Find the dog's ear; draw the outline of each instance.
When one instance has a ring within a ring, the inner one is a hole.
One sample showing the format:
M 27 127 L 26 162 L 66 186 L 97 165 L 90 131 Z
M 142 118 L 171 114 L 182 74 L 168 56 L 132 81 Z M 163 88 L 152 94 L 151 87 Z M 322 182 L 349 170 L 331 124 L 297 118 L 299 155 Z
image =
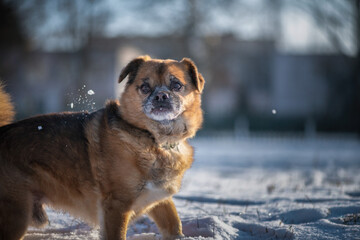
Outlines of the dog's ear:
M 191 59 L 187 58 L 183 58 L 180 63 L 184 64 L 187 67 L 188 73 L 193 83 L 197 89 L 200 93 L 202 92 L 204 87 L 205 81 L 202 75 L 199 73 L 195 64 Z
M 118 81 L 119 83 L 123 81 L 123 79 L 125 79 L 127 75 L 129 75 L 128 84 L 130 84 L 134 81 L 137 72 L 142 63 L 151 59 L 151 57 L 147 55 L 143 56 L 141 56 L 134 59 L 125 66 L 122 70 L 119 77 Z

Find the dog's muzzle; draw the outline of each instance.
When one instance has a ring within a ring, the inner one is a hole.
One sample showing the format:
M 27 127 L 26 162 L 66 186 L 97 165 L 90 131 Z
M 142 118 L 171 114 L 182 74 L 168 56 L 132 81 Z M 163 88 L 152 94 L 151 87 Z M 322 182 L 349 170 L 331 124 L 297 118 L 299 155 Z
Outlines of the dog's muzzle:
M 144 112 L 148 117 L 154 120 L 159 121 L 167 121 L 172 120 L 176 118 L 180 115 L 181 111 L 181 106 L 180 101 L 178 96 L 177 96 L 167 89 L 168 88 L 163 86 L 161 87 L 157 87 L 147 99 L 146 98 L 143 106 Z

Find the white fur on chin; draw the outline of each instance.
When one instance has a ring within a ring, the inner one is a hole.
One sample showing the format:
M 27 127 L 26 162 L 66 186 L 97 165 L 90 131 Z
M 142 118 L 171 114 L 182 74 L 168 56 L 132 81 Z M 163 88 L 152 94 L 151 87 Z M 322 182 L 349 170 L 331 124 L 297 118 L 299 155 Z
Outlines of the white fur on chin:
M 162 122 L 165 121 L 170 121 L 176 119 L 179 115 L 179 113 L 175 113 L 174 111 L 168 111 L 170 112 L 156 113 L 146 113 L 147 116 L 152 119 L 156 121 Z

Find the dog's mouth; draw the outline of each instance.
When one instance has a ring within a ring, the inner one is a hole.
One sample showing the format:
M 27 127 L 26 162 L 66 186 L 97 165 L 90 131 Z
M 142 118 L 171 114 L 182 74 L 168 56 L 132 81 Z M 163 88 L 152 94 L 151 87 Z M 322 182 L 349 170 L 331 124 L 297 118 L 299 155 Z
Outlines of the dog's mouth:
M 163 102 L 152 101 L 151 104 L 151 113 L 157 114 L 161 114 L 166 113 L 173 111 L 173 105 L 171 101 L 167 101 Z
M 144 100 L 143 105 L 143 111 L 147 117 L 153 120 L 158 121 L 162 123 L 168 123 L 172 120 L 176 119 L 180 115 L 182 111 L 182 106 L 180 98 L 175 94 L 168 90 L 166 87 L 162 86 L 157 88 Z
M 158 104 L 150 101 L 145 104 L 144 105 L 143 109 L 146 116 L 153 120 L 162 122 L 166 121 L 170 121 L 176 119 L 181 113 L 181 108 L 179 103 L 171 103 L 169 102 Z
M 158 106 L 160 107 L 151 107 L 148 111 L 146 110 L 144 111 L 147 116 L 152 119 L 156 121 L 160 121 L 161 122 L 166 121 L 170 121 L 176 119 L 180 114 L 180 109 L 176 110 L 171 107 Z
M 173 111 L 174 110 L 170 107 L 165 106 L 161 106 L 159 107 L 155 107 L 149 112 L 152 114 L 158 114 L 156 115 L 162 114 L 166 114 Z

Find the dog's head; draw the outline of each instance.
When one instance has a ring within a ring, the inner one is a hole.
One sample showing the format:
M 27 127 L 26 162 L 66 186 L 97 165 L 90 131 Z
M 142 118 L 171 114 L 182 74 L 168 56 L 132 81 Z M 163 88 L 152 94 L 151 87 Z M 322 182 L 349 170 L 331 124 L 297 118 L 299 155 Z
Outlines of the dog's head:
M 192 137 L 200 126 L 202 122 L 201 100 L 200 96 L 204 87 L 204 79 L 193 62 L 187 58 L 182 59 L 181 61 L 152 59 L 148 56 L 142 56 L 131 61 L 122 71 L 119 78 L 119 83 L 128 76 L 128 81 L 120 101 L 122 117 L 133 125 L 147 130 L 154 134 L 155 137 L 170 138 L 183 137 Z M 170 139 L 164 139 L 165 142 Z

